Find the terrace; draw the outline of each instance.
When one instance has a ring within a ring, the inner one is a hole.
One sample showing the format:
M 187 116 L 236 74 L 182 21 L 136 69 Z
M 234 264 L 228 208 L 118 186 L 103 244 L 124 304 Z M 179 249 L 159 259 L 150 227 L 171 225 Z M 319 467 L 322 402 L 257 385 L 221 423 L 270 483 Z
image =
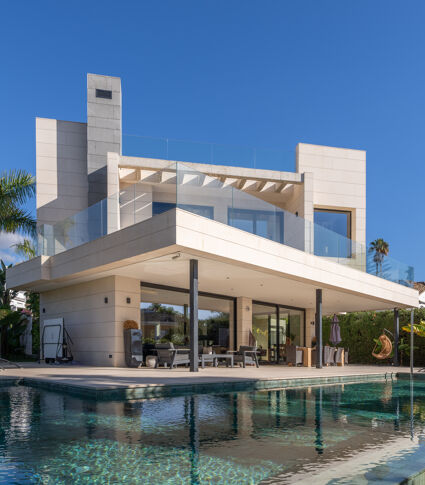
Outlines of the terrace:
M 81 245 L 141 222 L 146 221 L 164 212 L 177 208 L 328 260 L 405 286 L 411 286 L 414 279 L 414 268 L 387 256 L 378 261 L 375 254 L 363 244 L 324 227 L 289 210 L 300 189 L 305 183 L 306 174 L 247 168 L 235 168 L 242 164 L 254 166 L 263 159 L 280 161 L 287 157 L 284 152 L 237 148 L 237 154 L 231 147 L 136 137 L 129 137 L 126 153 L 140 152 L 138 157 L 124 156 L 108 153 L 108 171 L 114 182 L 108 184 L 108 191 L 111 195 L 72 216 L 54 224 L 43 224 L 38 226 L 38 254 L 51 256 Z M 190 160 L 205 160 L 204 155 L 209 163 L 194 162 Z

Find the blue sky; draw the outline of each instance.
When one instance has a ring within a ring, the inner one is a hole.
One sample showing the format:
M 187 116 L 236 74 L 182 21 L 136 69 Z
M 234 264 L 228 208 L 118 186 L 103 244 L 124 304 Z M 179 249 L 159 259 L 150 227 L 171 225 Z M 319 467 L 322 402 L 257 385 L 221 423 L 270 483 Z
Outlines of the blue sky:
M 425 177 L 423 146 L 425 101 L 425 28 L 425 2 L 408 0 L 301 0 L 127 1 L 96 1 L 70 2 L 21 1 L 1 3 L 0 53 L 1 57 L 0 96 L 0 139 L 1 143 L 0 170 L 17 167 L 35 171 L 34 117 L 38 116 L 78 121 L 86 120 L 85 87 L 87 72 L 120 76 L 123 84 L 123 133 L 270 148 L 288 152 L 284 167 L 274 162 L 262 168 L 285 169 L 292 165 L 295 145 L 302 142 L 363 149 L 367 150 L 367 240 L 382 237 L 390 242 L 390 256 L 415 265 L 417 280 L 425 280 L 424 238 L 425 234 L 423 193 Z

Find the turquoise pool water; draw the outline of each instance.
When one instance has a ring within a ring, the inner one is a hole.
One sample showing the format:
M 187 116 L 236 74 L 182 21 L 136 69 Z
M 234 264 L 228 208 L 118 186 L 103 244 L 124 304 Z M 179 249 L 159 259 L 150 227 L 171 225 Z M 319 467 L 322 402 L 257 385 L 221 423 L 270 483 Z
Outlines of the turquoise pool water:
M 73 396 L 24 386 L 0 386 L 0 483 L 85 484 L 208 484 L 234 484 L 339 483 L 399 483 L 408 476 L 425 468 L 424 426 L 425 422 L 425 382 L 414 382 L 413 395 L 409 380 L 248 392 L 196 395 L 140 401 L 109 402 L 78 398 Z

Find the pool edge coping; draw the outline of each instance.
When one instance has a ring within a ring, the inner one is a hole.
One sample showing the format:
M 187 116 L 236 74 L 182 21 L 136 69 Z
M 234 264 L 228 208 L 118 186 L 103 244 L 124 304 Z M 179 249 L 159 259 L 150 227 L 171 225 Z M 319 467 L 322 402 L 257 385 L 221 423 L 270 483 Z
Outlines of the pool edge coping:
M 165 384 L 157 384 L 144 386 L 110 387 L 105 388 L 82 386 L 77 384 L 54 381 L 39 377 L 0 376 L 0 387 L 12 385 L 24 385 L 35 388 L 39 388 L 56 392 L 62 392 L 79 397 L 100 400 L 120 400 L 153 399 L 192 394 L 199 394 L 256 391 L 289 388 L 293 388 L 341 384 L 350 384 L 410 378 L 410 373 L 404 372 L 379 372 L 375 373 L 338 376 L 286 378 L 260 379 L 249 379 L 215 382 L 175 383 Z M 425 375 L 415 375 L 414 378 L 425 379 Z

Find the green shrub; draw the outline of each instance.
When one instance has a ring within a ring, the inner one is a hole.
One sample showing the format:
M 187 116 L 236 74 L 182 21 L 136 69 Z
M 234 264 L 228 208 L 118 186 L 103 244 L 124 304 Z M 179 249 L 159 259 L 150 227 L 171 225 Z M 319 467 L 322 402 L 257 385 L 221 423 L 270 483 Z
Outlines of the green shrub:
M 378 360 L 372 356 L 372 352 L 375 345 L 375 341 L 382 333 L 384 328 L 394 333 L 394 311 L 384 311 L 382 312 L 362 312 L 348 313 L 344 315 L 338 315 L 340 325 L 342 342 L 338 345 L 349 349 L 349 359 L 350 363 L 361 364 L 391 363 L 392 359 L 388 359 L 383 361 Z M 415 366 L 425 366 L 425 338 L 415 335 L 414 340 L 415 341 L 414 360 Z M 409 342 L 410 334 L 401 330 L 402 326 L 410 324 L 410 310 L 400 310 L 400 338 L 405 342 Z M 323 317 L 323 341 L 324 345 L 329 343 L 330 329 L 332 317 Z M 415 324 L 425 319 L 425 308 L 415 310 Z M 408 365 L 408 353 L 405 346 L 404 351 L 399 353 L 404 365 Z

